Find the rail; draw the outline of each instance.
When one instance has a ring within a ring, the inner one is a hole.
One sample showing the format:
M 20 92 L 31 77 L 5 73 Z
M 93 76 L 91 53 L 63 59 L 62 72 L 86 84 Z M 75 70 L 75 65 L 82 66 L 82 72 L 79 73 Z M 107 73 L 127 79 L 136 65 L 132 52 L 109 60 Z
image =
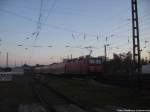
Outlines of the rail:
M 42 104 L 48 111 L 52 112 L 56 112 L 59 110 L 57 110 L 59 107 L 60 106 L 64 106 L 63 108 L 64 110 L 62 111 L 67 112 L 69 108 L 69 111 L 78 112 L 91 112 L 94 110 L 90 110 L 87 108 L 74 101 L 61 93 L 57 91 L 57 90 L 50 86 L 45 83 L 35 80 L 32 83 L 33 93 L 34 91 L 35 95 Z M 54 99 L 53 101 L 50 101 L 51 98 L 51 100 Z M 54 101 L 55 99 L 56 101 L 56 102 Z M 51 97 L 50 99 L 48 98 Z M 56 108 L 57 106 L 57 109 Z

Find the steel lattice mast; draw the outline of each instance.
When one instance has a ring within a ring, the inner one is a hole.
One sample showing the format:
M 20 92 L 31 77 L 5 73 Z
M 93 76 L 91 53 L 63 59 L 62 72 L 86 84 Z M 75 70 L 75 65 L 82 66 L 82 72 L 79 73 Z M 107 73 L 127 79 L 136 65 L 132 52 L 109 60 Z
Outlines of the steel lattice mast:
M 141 71 L 141 62 L 140 47 L 139 32 L 139 28 L 138 17 L 137 2 L 137 0 L 131 0 L 132 12 L 132 26 L 133 40 L 133 54 L 134 68 L 134 72 L 136 72 L 136 69 L 139 74 Z

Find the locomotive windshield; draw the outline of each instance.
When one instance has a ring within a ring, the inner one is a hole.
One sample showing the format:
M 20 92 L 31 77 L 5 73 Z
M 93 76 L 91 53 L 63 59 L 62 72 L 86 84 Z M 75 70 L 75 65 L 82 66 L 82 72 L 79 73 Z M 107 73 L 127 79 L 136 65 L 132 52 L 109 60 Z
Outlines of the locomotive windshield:
M 101 64 L 102 63 L 101 59 L 89 59 L 89 64 Z
M 89 62 L 89 64 L 95 64 L 95 60 L 94 59 L 90 59 Z
M 101 62 L 102 64 L 101 59 L 96 59 L 96 64 L 101 64 Z

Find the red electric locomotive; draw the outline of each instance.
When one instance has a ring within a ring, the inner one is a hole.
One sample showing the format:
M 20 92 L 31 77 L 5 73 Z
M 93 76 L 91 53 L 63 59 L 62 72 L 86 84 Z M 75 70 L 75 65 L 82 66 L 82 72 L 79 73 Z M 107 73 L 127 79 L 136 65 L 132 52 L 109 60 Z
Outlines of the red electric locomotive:
M 77 59 L 75 59 L 67 60 L 65 63 L 65 73 L 76 74 L 98 74 L 102 73 L 103 69 L 103 66 L 104 58 L 100 57 L 94 58 L 96 57 L 91 57 L 87 56 L 85 57 L 81 57 Z
M 66 74 L 70 75 L 70 74 L 74 75 L 78 74 L 79 75 L 86 75 L 95 74 L 93 75 L 101 74 L 103 71 L 103 66 L 104 58 L 102 57 L 95 57 L 85 56 L 87 57 L 82 57 L 71 59 L 64 59 L 63 62 L 59 63 L 56 63 L 49 65 L 35 68 L 34 72 L 38 74 Z

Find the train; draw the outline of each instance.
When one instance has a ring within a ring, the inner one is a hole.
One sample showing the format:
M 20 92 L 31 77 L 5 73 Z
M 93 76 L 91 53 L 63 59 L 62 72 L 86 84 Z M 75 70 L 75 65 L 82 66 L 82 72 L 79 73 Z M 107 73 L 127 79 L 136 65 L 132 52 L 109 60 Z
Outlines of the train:
M 54 63 L 49 65 L 39 66 L 35 67 L 33 71 L 35 75 L 36 74 L 51 74 L 60 75 L 65 74 L 74 75 L 72 74 L 77 75 L 77 74 L 80 75 L 98 75 L 102 73 L 104 69 L 104 58 L 102 57 L 96 57 L 86 56 L 82 56 L 82 57 L 70 59 L 64 59 L 62 62 L 58 63 Z

